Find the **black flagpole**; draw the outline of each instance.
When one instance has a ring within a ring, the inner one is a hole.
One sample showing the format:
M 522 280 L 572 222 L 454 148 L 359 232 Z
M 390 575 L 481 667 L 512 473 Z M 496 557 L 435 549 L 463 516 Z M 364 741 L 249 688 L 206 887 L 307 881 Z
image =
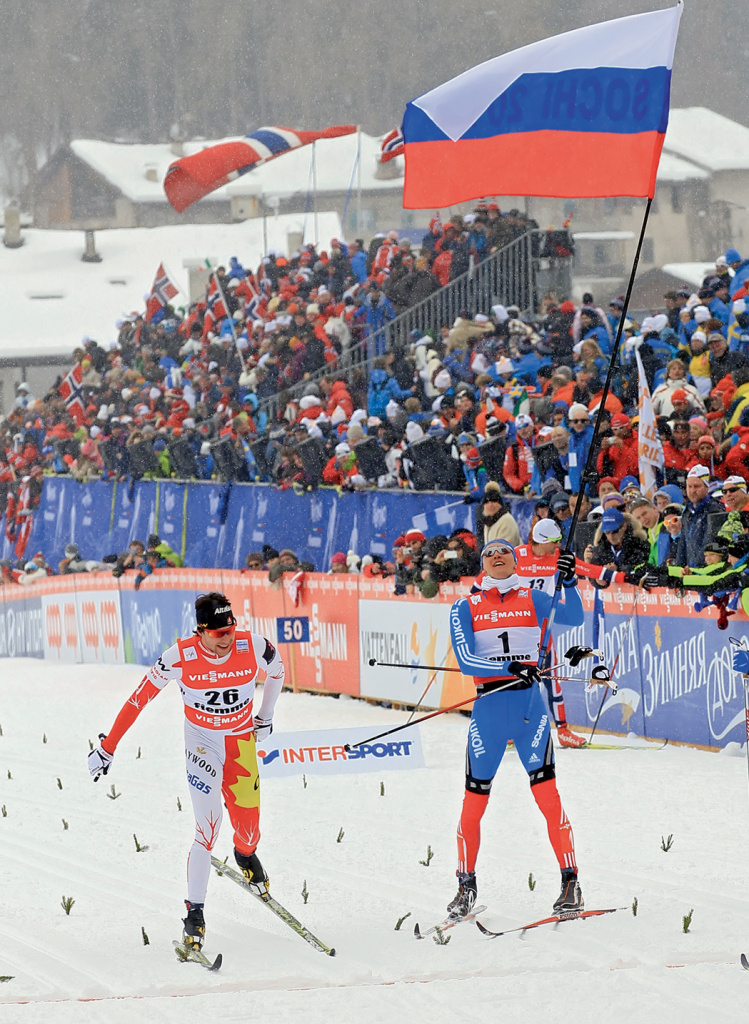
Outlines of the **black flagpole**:
M 600 430 L 606 402 L 616 368 L 624 326 L 633 289 L 650 211 L 653 200 L 650 196 L 647 202 L 624 301 L 624 305 L 617 329 L 613 350 L 594 426 L 594 431 L 584 469 L 582 474 L 576 503 L 563 553 L 571 552 L 582 502 L 579 498 L 585 491 L 588 484 L 594 477 L 593 469 L 596 456 L 596 440 Z M 543 668 L 550 652 L 551 634 L 562 586 L 561 576 L 557 575 L 555 590 L 548 620 L 545 624 L 539 657 L 539 667 Z

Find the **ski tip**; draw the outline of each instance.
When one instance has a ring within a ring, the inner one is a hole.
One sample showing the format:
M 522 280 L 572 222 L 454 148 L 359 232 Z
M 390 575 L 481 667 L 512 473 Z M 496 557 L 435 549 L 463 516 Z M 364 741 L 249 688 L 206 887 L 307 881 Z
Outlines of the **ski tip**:
M 220 952 L 213 963 L 209 968 L 210 971 L 216 971 L 220 970 L 223 961 L 223 957 Z
M 742 966 L 745 970 L 749 971 L 749 960 L 745 954 L 741 953 L 740 961 Z
M 413 931 L 414 937 L 417 939 L 422 939 L 423 937 L 420 931 L 419 923 L 415 923 Z
M 475 923 L 478 929 L 483 935 L 488 936 L 492 934 L 479 920 L 475 920 Z
M 336 952 L 335 948 L 331 948 L 328 952 L 327 956 L 328 955 L 332 957 L 336 956 Z

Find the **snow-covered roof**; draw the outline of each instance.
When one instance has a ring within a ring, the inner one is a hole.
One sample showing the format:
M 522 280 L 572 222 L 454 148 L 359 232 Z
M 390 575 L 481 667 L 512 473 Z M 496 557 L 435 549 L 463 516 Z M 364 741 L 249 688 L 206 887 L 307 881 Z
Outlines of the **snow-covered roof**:
M 575 241 L 626 241 L 634 239 L 635 236 L 633 231 L 623 230 L 604 230 L 600 231 L 585 231 L 573 232 L 573 237 Z
M 663 265 L 661 269 L 665 273 L 695 288 L 699 287 L 706 276 L 711 273 L 715 273 L 715 264 L 707 262 L 688 262 L 684 263 L 671 263 Z
M 677 183 L 692 180 L 707 180 L 710 176 L 710 172 L 690 161 L 668 152 L 664 149 L 661 154 L 657 175 L 657 182 Z
M 74 140 L 70 145 L 72 152 L 132 201 L 139 203 L 167 203 L 162 181 L 168 168 L 177 159 L 168 143 L 150 144 L 113 143 L 95 140 Z M 200 202 L 228 200 L 229 196 L 247 194 L 249 182 L 260 182 L 264 195 L 281 197 L 305 192 L 312 187 L 311 160 L 313 147 L 305 146 L 287 153 L 213 192 Z M 355 192 L 359 182 L 358 166 L 354 172 L 358 143 L 357 134 L 332 139 L 320 140 L 315 145 L 317 193 L 347 191 L 351 182 Z M 403 177 L 376 179 L 375 173 L 381 140 L 361 132 L 361 186 L 363 190 L 403 190 Z M 207 140 L 198 142 L 184 142 L 184 155 L 191 155 L 224 140 Z M 403 157 L 391 161 L 402 170 Z
M 671 108 L 664 144 L 664 150 L 693 162 L 713 172 L 724 170 L 749 170 L 749 128 L 705 107 Z
M 80 231 L 30 229 L 23 231 L 24 246 L 16 250 L 0 246 L 0 357 L 36 356 L 70 353 L 86 334 L 105 344 L 116 337 L 115 320 L 132 311 L 141 311 L 160 261 L 184 294 L 173 301 L 176 306 L 187 302 L 188 274 L 182 260 L 207 259 L 225 262 L 234 254 L 245 266 L 257 267 L 265 250 L 262 218 L 235 224 L 204 225 L 196 224 L 150 228 L 101 230 L 95 233 L 96 250 L 102 257 L 102 263 L 83 263 L 84 234 Z M 314 241 L 315 222 L 312 215 L 289 214 L 267 218 L 267 247 L 287 253 L 287 233 L 292 230 L 305 231 L 305 241 Z M 324 211 L 317 216 L 320 243 L 326 248 L 331 238 L 340 237 L 341 225 L 338 213 Z

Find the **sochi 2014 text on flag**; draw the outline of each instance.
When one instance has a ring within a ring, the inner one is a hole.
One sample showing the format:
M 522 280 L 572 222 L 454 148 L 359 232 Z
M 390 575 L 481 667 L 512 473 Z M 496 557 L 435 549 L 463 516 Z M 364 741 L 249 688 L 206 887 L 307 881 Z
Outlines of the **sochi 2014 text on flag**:
M 406 164 L 403 208 L 436 208 L 490 195 L 549 196 L 575 198 L 613 196 L 652 197 L 668 118 L 672 67 L 682 3 L 675 7 L 600 23 L 541 40 L 478 65 L 407 104 L 403 122 Z

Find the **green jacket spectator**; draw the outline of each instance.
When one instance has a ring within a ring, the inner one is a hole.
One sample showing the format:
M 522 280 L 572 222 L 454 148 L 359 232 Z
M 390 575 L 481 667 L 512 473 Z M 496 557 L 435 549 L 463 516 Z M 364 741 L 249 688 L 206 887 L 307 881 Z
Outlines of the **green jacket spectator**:
M 182 557 L 172 550 L 166 542 L 162 542 L 157 534 L 151 534 L 148 539 L 148 551 L 156 551 L 163 560 L 167 563 L 169 567 L 179 568 L 184 567 L 184 561 Z

